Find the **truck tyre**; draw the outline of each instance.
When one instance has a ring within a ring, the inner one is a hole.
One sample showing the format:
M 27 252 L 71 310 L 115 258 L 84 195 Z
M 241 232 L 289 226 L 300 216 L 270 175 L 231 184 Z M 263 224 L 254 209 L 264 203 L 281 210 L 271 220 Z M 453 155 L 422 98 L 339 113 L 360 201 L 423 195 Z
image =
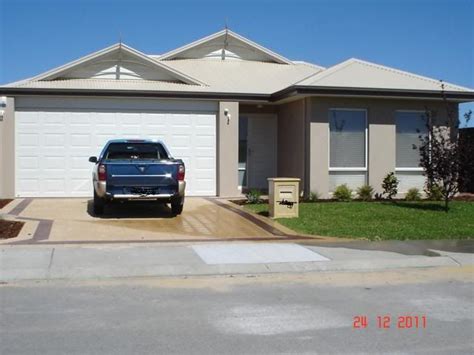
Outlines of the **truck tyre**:
M 183 199 L 178 199 L 171 202 L 171 206 L 172 214 L 175 215 L 179 215 L 182 213 L 183 209 L 184 203 Z
M 104 213 L 105 201 L 96 194 L 95 189 L 94 191 L 93 210 L 94 214 L 97 215 L 101 215 Z

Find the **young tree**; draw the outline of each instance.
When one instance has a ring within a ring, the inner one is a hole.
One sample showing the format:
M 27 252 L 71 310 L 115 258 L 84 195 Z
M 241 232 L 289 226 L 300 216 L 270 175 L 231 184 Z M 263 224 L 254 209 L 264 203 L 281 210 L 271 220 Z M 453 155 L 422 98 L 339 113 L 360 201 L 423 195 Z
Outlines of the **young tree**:
M 424 174 L 427 178 L 427 188 L 429 192 L 435 184 L 439 187 L 445 204 L 445 211 L 449 212 L 449 202 L 459 191 L 459 183 L 462 176 L 463 164 L 466 159 L 467 152 L 460 148 L 458 137 L 459 119 L 453 105 L 448 102 L 444 90 L 444 85 L 441 81 L 441 91 L 446 110 L 446 118 L 443 122 L 438 118 L 437 113 L 427 108 L 425 114 L 427 133 L 419 136 L 420 140 L 420 144 L 418 148 L 420 152 L 420 165 L 424 170 Z M 466 121 L 470 120 L 471 113 L 466 114 Z

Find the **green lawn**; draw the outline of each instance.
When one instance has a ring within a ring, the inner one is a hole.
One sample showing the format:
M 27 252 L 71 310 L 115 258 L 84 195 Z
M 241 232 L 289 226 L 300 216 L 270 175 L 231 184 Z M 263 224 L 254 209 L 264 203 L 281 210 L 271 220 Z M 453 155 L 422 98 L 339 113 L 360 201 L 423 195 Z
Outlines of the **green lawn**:
M 300 203 L 300 218 L 288 219 L 278 219 L 278 222 L 291 229 L 301 233 L 328 236 L 356 238 L 364 238 L 372 240 L 396 239 L 400 240 L 407 239 L 465 239 L 474 238 L 474 202 L 461 202 L 455 201 L 450 203 L 450 209 L 448 213 L 444 212 L 442 203 L 434 202 L 407 202 L 399 201 L 395 203 L 387 202 L 332 202 Z M 260 214 L 267 214 L 268 204 L 257 204 L 245 206 L 249 209 Z

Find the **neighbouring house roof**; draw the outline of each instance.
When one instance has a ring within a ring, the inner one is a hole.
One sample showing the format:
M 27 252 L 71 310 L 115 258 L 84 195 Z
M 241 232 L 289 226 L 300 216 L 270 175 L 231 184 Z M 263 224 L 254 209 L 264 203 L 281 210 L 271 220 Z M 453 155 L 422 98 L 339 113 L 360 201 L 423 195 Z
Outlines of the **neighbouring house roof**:
M 80 93 L 92 95 L 119 94 L 124 95 L 128 93 L 139 96 L 184 96 L 252 98 L 260 100 L 276 101 L 297 95 L 352 95 L 422 97 L 441 98 L 441 81 L 353 58 L 328 68 L 301 61 L 291 61 L 229 30 L 224 30 L 162 55 L 147 55 L 123 44 L 114 45 L 32 78 L 9 84 L 0 87 L 0 93 L 48 93 L 57 94 Z M 444 89 L 447 97 L 461 101 L 474 101 L 474 90 L 445 82 Z

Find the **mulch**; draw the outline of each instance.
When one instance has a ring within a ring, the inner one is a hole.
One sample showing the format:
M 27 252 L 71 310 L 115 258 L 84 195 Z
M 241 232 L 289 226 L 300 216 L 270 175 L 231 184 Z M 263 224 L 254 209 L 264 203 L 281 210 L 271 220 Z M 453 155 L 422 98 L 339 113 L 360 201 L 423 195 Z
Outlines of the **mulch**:
M 453 198 L 453 200 L 458 201 L 474 201 L 474 194 L 470 193 L 460 193 L 460 194 Z
M 21 230 L 24 224 L 24 222 L 13 221 L 9 221 L 0 219 L 0 239 L 8 239 L 17 237 Z
M 0 209 L 4 207 L 9 203 L 14 200 L 12 199 L 0 199 Z

